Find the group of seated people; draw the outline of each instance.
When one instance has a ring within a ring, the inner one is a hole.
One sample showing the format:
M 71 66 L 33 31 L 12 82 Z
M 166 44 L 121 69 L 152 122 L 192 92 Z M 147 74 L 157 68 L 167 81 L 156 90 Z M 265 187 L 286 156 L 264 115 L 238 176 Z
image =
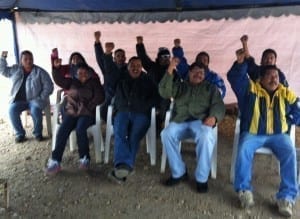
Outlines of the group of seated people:
M 206 51 L 200 52 L 192 64 L 188 64 L 178 38 L 174 40 L 173 57 L 168 49 L 164 47 L 159 48 L 155 62 L 147 55 L 142 36 L 138 36 L 136 47 L 137 56 L 132 56 L 126 64 L 125 50 L 121 49 L 114 50 L 114 43 L 106 43 L 104 50 L 101 43 L 101 31 L 94 32 L 95 42 L 94 46 L 96 59 L 104 77 L 104 86 L 101 85 L 99 77 L 79 52 L 72 53 L 68 65 L 63 65 L 56 48 L 51 55 L 53 81 L 65 91 L 62 123 L 57 133 L 55 145 L 46 167 L 46 174 L 54 175 L 60 171 L 62 158 L 67 140 L 72 130 L 76 131 L 79 156 L 79 168 L 86 170 L 90 165 L 89 142 L 87 130 L 95 121 L 96 106 L 101 104 L 101 118 L 106 121 L 108 105 L 113 104 L 114 108 L 113 126 L 114 130 L 114 141 L 113 168 L 107 176 L 122 185 L 133 171 L 140 143 L 150 125 L 152 106 L 157 110 L 157 125 L 170 167 L 171 175 L 164 183 L 165 186 L 173 186 L 189 178 L 188 169 L 182 158 L 179 145 L 182 140 L 192 137 L 196 144 L 196 165 L 194 176 L 198 193 L 208 192 L 208 181 L 212 156 L 216 140 L 213 134 L 213 129 L 225 116 L 225 106 L 223 101 L 226 91 L 223 79 L 209 68 L 210 57 Z M 298 192 L 296 177 L 297 165 L 295 148 L 288 135 L 289 127 L 293 124 L 300 125 L 300 102 L 295 93 L 289 89 L 285 75 L 276 66 L 277 53 L 270 48 L 263 52 L 260 66 L 256 64 L 248 49 L 248 35 L 241 36 L 242 48 L 236 51 L 236 60 L 227 74 L 227 78 L 237 98 L 241 123 L 239 144 L 235 171 L 234 188 L 237 193 L 242 207 L 248 208 L 254 205 L 251 182 L 251 172 L 254 154 L 259 147 L 266 147 L 272 150 L 279 161 L 281 182 L 276 198 L 279 212 L 286 216 L 291 216 Z M 53 84 L 47 72 L 33 63 L 33 55 L 29 50 L 21 53 L 21 64 L 8 67 L 6 62 L 7 52 L 2 52 L 0 62 L 0 74 L 13 80 L 12 98 L 9 110 L 10 119 L 16 133 L 16 144 L 26 141 L 26 134 L 20 119 L 21 112 L 29 109 L 33 119 L 34 128 L 33 133 L 38 141 L 43 140 L 42 131 L 42 111 L 53 90 Z M 163 123 L 166 112 L 169 108 L 171 98 L 174 104 L 169 125 L 163 129 Z

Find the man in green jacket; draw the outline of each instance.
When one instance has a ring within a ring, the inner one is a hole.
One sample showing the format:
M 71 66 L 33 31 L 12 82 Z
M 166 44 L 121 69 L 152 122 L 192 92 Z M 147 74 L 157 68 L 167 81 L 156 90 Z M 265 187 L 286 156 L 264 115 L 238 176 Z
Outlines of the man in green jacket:
M 214 138 L 213 129 L 217 123 L 221 121 L 225 113 L 225 106 L 219 91 L 216 86 L 211 84 L 205 80 L 205 67 L 203 64 L 193 63 L 189 68 L 189 81 L 183 81 L 173 80 L 176 67 L 179 59 L 173 58 L 164 76 L 159 85 L 159 93 L 164 98 L 174 98 L 174 107 L 170 124 L 161 132 L 162 142 L 166 152 L 171 172 L 171 176 L 165 183 L 166 186 L 173 186 L 188 178 L 186 166 L 181 157 L 179 145 L 180 141 L 187 138 L 191 138 L 195 140 L 196 146 L 197 165 L 195 171 L 195 177 L 197 184 L 197 191 L 201 193 L 207 192 L 208 188 L 207 182 L 210 170 L 212 156 L 216 139 Z

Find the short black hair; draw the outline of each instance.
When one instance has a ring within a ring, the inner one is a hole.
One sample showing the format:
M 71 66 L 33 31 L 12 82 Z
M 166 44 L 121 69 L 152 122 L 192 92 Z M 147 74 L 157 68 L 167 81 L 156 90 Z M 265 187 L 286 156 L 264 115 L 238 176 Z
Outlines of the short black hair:
M 116 55 L 116 53 L 121 52 L 125 54 L 125 50 L 120 48 L 114 51 L 114 55 Z
M 277 70 L 275 71 L 279 72 L 279 70 L 276 65 L 265 65 L 267 66 L 262 66 L 261 69 L 260 76 L 261 78 L 265 76 L 266 72 L 270 70 Z
M 195 62 L 193 63 L 189 66 L 189 71 L 193 70 L 195 67 L 202 68 L 200 69 L 205 69 L 206 68 L 204 64 Z
M 85 63 L 79 63 L 77 66 L 77 70 L 80 69 L 84 69 L 88 71 L 89 73 L 90 67 Z
M 205 51 L 202 51 L 198 53 L 196 57 L 196 60 L 194 61 L 197 61 L 198 57 L 202 56 L 206 56 L 208 59 L 208 64 L 210 60 L 209 54 Z
M 128 66 L 132 61 L 137 60 L 141 60 L 141 58 L 137 56 L 134 56 L 130 58 L 128 62 Z
M 275 50 L 270 48 L 269 48 L 265 50 L 264 50 L 262 54 L 261 61 L 262 64 L 264 58 L 269 54 L 272 53 L 270 54 L 274 54 L 274 55 L 277 60 L 277 54 Z
M 22 57 L 22 56 L 26 55 L 30 55 L 33 59 L 33 55 L 32 52 L 28 50 L 25 50 L 21 52 L 21 59 Z

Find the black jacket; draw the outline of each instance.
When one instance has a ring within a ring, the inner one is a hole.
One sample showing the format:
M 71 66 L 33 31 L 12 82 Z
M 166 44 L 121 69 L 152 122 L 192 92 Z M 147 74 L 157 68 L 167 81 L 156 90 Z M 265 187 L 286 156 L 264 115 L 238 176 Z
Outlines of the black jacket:
M 129 112 L 142 113 L 146 114 L 150 117 L 151 112 L 151 108 L 155 105 L 155 101 L 157 100 L 158 92 L 156 87 L 152 80 L 143 72 L 138 78 L 133 78 L 129 76 L 129 73 L 127 73 L 127 76 L 118 83 L 115 96 L 114 107 L 117 112 L 121 111 L 122 112 Z

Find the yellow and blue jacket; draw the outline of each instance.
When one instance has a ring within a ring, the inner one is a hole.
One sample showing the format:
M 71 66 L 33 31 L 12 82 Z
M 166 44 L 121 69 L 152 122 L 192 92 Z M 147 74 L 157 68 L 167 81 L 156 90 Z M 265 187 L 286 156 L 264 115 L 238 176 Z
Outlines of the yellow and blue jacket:
M 238 100 L 238 104 L 241 115 L 241 126 L 240 128 L 241 132 L 246 131 L 252 134 L 267 135 L 283 133 L 288 132 L 290 124 L 300 125 L 300 103 L 298 98 L 295 93 L 288 88 L 280 84 L 273 96 L 270 96 L 266 90 L 262 88 L 259 82 L 255 82 L 250 79 L 247 74 L 248 66 L 246 62 L 239 64 L 235 62 L 227 74 L 227 78 Z

